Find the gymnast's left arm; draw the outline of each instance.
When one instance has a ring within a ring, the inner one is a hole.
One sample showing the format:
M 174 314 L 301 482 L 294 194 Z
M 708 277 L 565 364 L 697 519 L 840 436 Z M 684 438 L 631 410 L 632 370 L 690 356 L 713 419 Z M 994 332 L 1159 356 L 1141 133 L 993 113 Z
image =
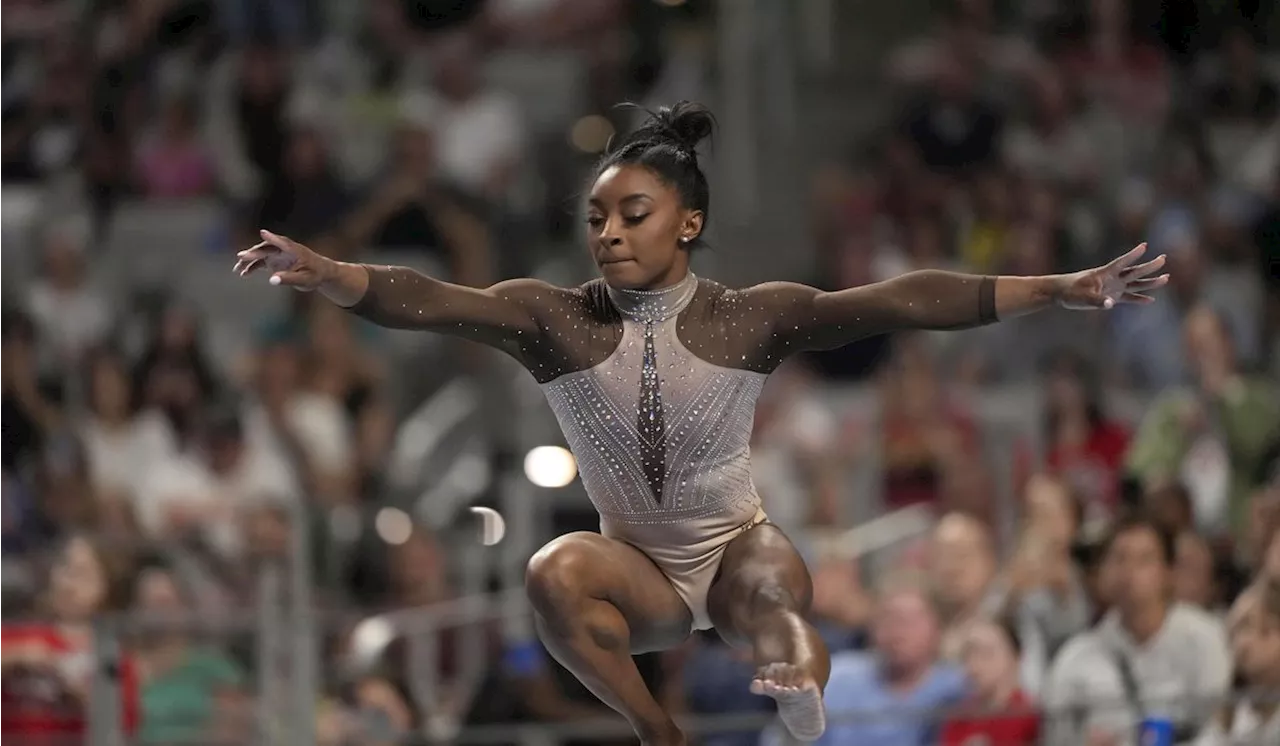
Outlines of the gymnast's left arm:
M 830 293 L 794 283 L 769 283 L 742 291 L 747 305 L 769 310 L 771 338 L 788 352 L 835 348 L 864 337 L 899 330 L 957 330 L 988 324 L 1041 310 L 1056 304 L 1073 310 L 1109 309 L 1120 303 L 1150 303 L 1153 299 L 1148 293 L 1168 283 L 1168 275 L 1155 275 L 1164 266 L 1164 255 L 1138 265 L 1147 247 L 1143 244 L 1105 265 L 1076 273 L 1028 277 L 1010 276 L 983 276 L 935 270 L 914 271 L 886 281 Z

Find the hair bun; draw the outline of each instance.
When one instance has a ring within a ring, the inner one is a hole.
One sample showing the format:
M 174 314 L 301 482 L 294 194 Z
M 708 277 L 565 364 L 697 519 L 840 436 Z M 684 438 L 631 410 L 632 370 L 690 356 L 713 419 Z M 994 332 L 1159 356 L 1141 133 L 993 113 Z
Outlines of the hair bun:
M 626 138 L 626 142 L 637 142 L 668 143 L 682 150 L 693 153 L 701 142 L 711 137 L 716 125 L 715 117 L 706 106 L 695 102 L 679 101 L 673 105 L 660 107 L 656 111 L 648 110 L 648 116 L 644 122 Z

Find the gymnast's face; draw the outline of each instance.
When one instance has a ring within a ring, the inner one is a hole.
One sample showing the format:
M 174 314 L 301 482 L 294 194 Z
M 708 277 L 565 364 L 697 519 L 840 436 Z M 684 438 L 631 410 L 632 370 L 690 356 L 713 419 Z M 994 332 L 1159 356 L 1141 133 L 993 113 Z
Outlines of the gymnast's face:
M 698 236 L 702 227 L 703 213 L 682 206 L 678 192 L 649 169 L 638 165 L 614 165 L 603 171 L 592 186 L 587 211 L 588 244 L 593 258 L 607 282 L 614 287 L 630 289 L 657 289 L 680 282 L 688 270 L 688 251 L 683 247 Z

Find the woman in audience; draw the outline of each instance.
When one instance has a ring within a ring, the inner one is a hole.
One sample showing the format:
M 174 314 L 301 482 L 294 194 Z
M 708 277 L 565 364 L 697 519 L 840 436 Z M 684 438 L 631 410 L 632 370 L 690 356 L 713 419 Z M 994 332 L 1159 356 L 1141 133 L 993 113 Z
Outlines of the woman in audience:
M 1202 732 L 1195 746 L 1235 746 L 1239 744 L 1280 744 L 1280 583 L 1264 580 L 1247 589 L 1234 604 L 1229 617 L 1229 628 L 1238 684 L 1242 686 L 1244 698 L 1223 707 Z
M 116 353 L 103 350 L 92 355 L 89 362 L 87 391 L 88 411 L 78 430 L 87 454 L 91 478 L 97 488 L 107 493 L 133 496 L 139 485 L 139 481 L 158 460 L 173 450 L 174 446 L 172 435 L 164 419 L 154 412 L 138 412 L 125 361 Z
M 80 534 L 67 541 L 53 563 L 41 604 L 47 623 L 5 623 L 2 634 L 3 655 L 0 733 L 28 746 L 51 746 L 75 742 L 87 736 L 90 688 L 95 664 L 91 620 L 116 606 L 124 568 L 119 566 L 120 552 L 111 553 Z M 138 694 L 136 674 L 132 661 L 126 658 L 120 669 L 121 715 L 125 733 L 132 733 L 138 724 Z
M 1037 743 L 1039 731 L 1039 716 L 1032 708 L 1031 698 L 1020 687 L 1021 639 L 1015 623 L 1008 618 L 996 619 L 985 618 L 970 626 L 963 650 L 963 662 L 968 679 L 969 693 L 961 714 L 945 723 L 938 742 L 944 746 L 965 746 L 978 742 L 1012 746 Z

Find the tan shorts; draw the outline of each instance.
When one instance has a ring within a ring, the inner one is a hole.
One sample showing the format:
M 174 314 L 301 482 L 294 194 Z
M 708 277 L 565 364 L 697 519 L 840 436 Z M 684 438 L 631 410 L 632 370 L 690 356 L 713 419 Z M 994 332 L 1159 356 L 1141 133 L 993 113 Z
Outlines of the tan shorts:
M 601 517 L 601 531 L 604 536 L 633 545 L 654 562 L 693 614 L 693 630 L 713 629 L 707 606 L 708 593 L 719 569 L 724 550 L 730 541 L 747 530 L 767 521 L 767 515 L 755 504 L 744 522 L 740 516 L 733 516 L 730 522 L 725 515 L 681 521 L 677 523 L 639 524 L 615 521 Z

